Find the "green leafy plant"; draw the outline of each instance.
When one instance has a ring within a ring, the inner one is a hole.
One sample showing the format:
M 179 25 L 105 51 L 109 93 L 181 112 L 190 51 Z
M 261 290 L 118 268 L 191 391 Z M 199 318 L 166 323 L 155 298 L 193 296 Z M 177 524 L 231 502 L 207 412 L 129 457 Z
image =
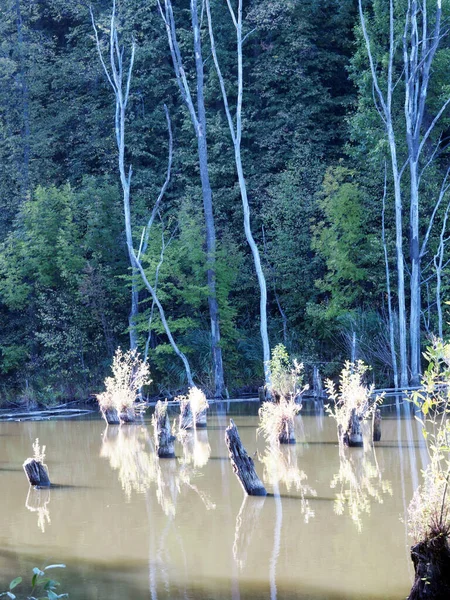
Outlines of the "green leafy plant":
M 450 495 L 449 490 L 450 468 L 450 424 L 448 417 L 450 410 L 449 402 L 450 368 L 450 343 L 445 343 L 439 339 L 435 339 L 424 355 L 429 362 L 428 367 L 422 378 L 422 389 L 412 393 L 410 399 L 419 411 L 415 418 L 420 422 L 430 461 L 423 473 L 423 482 L 415 492 L 408 509 L 408 531 L 415 542 L 424 541 L 443 536 L 448 538 L 450 534 Z
M 31 586 L 29 593 L 20 596 L 20 598 L 26 598 L 26 600 L 55 600 L 68 597 L 68 593 L 57 594 L 56 591 L 59 586 L 59 582 L 47 576 L 46 572 L 52 569 L 59 568 L 65 568 L 65 564 L 52 564 L 43 568 L 42 570 L 35 566 L 32 571 Z M 13 592 L 23 581 L 22 577 L 17 577 L 10 582 L 8 590 L 0 594 L 0 597 L 6 596 L 12 600 L 14 600 L 19 597 Z
M 272 393 L 275 399 L 295 400 L 301 393 L 307 389 L 307 386 L 302 388 L 303 376 L 303 363 L 300 363 L 295 359 L 290 358 L 286 348 L 281 342 L 272 351 L 272 356 L 270 361 L 271 381 Z

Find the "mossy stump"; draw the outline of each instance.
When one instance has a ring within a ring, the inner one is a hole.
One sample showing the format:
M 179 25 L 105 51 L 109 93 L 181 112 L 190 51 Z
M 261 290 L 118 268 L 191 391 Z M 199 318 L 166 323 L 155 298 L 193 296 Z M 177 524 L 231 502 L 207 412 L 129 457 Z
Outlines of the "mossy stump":
M 414 564 L 415 574 L 415 579 L 408 600 L 450 600 L 450 551 L 447 534 L 442 533 L 425 541 L 419 542 L 411 548 L 411 557 Z
M 232 419 L 230 419 L 230 424 L 227 428 L 225 434 L 225 439 L 229 454 L 233 470 L 246 494 L 252 496 L 266 496 L 267 494 L 265 487 L 257 475 L 252 458 L 249 457 L 240 439 L 237 428 Z
M 30 485 L 36 487 L 50 487 L 51 485 L 47 468 L 43 463 L 32 458 L 28 458 L 23 464 L 23 468 L 24 470 Z

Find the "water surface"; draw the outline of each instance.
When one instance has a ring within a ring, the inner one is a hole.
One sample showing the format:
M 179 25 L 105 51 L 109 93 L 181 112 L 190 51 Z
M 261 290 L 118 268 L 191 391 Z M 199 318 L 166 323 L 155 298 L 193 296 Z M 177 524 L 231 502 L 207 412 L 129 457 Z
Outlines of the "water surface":
M 208 430 L 189 433 L 176 447 L 177 459 L 158 461 L 153 450 L 151 424 L 105 428 L 103 421 L 91 419 L 0 423 L 0 570 L 1 592 L 15 575 L 26 575 L 33 567 L 63 561 L 68 569 L 52 574 L 62 582 L 61 591 L 69 591 L 71 599 L 216 599 L 400 600 L 408 595 L 413 575 L 404 521 L 405 511 L 426 459 L 415 420 L 387 414 L 382 423 L 382 440 L 374 450 L 348 449 L 340 460 L 334 420 L 324 415 L 305 414 L 296 418 L 297 445 L 281 449 L 279 456 L 267 452 L 263 438 L 257 436 L 257 404 L 251 407 L 251 416 L 236 414 L 232 417 L 270 495 L 266 498 L 245 498 L 229 462 L 223 436 L 229 420 L 226 410 L 242 413 L 244 409 L 233 404 L 214 407 L 208 421 Z M 61 486 L 50 490 L 30 490 L 21 466 L 37 437 L 47 447 L 46 458 L 52 482 Z

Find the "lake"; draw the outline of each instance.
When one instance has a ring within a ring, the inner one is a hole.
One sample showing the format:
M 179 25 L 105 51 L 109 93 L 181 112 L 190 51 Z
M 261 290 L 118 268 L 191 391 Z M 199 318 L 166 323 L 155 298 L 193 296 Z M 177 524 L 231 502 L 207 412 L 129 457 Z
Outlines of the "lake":
M 407 596 L 414 576 L 404 516 L 427 456 L 416 421 L 410 416 L 383 411 L 382 440 L 372 449 L 347 449 L 340 460 L 335 423 L 328 415 L 303 412 L 296 420 L 297 445 L 281 448 L 279 454 L 268 453 L 263 436 L 257 436 L 257 403 L 223 403 L 210 408 L 207 430 L 187 433 L 182 443 L 176 442 L 176 459 L 157 460 L 152 443 L 153 430 L 148 416 L 143 424 L 108 427 L 98 418 L 0 423 L 0 593 L 17 574 L 28 580 L 32 567 L 64 562 L 68 568 L 51 572 L 72 599 L 202 599 L 401 600 Z M 231 468 L 223 436 L 231 415 L 270 495 L 265 498 L 246 498 Z M 52 483 L 61 486 L 47 490 L 31 490 L 21 467 L 37 437 L 46 447 L 46 459 Z

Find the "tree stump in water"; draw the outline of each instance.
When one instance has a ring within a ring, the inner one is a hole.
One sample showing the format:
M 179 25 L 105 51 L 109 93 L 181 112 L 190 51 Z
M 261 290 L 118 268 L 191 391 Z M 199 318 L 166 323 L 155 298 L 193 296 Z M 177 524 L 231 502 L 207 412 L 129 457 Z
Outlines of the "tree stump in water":
M 195 415 L 195 427 L 198 428 L 206 428 L 207 426 L 207 410 L 205 407 L 205 409 L 201 411 Z
M 230 425 L 226 428 L 225 438 L 233 470 L 246 494 L 254 496 L 266 496 L 267 492 L 257 474 L 255 469 L 253 460 L 248 455 L 240 439 L 237 428 L 232 419 L 230 419 Z
M 112 407 L 106 408 L 101 407 L 100 409 L 102 416 L 108 424 L 116 425 L 120 424 L 119 414 L 118 413 L 116 409 Z
M 157 402 L 153 419 L 155 438 L 156 451 L 159 458 L 175 458 L 174 445 L 174 437 L 171 433 L 171 428 L 170 421 L 167 409 L 167 403 Z
M 374 413 L 373 418 L 373 442 L 377 442 L 381 440 L 381 413 L 380 409 L 376 409 Z
M 121 412 L 120 410 L 119 418 L 120 424 L 123 424 L 134 423 L 136 419 L 136 415 L 133 407 L 122 407 Z
M 262 386 L 258 388 L 258 396 L 260 403 L 262 403 L 266 401 L 266 390 L 264 386 Z
M 180 410 L 179 425 L 180 429 L 188 430 L 193 428 L 193 417 L 189 400 L 180 400 Z
M 42 487 L 50 487 L 51 484 L 46 466 L 40 462 L 32 458 L 28 458 L 23 464 L 23 468 L 31 486 Z
M 343 436 L 344 444 L 350 447 L 363 447 L 363 439 L 360 420 L 356 412 L 356 409 L 352 409 L 347 429 Z
M 280 434 L 279 439 L 280 444 L 296 444 L 294 424 L 293 420 L 290 418 L 282 418 L 282 430 Z
M 407 600 L 449 600 L 450 596 L 450 550 L 448 542 L 448 536 L 444 533 L 421 543 L 420 542 L 411 548 L 411 557 L 414 564 L 415 574 L 415 580 L 409 596 Z

